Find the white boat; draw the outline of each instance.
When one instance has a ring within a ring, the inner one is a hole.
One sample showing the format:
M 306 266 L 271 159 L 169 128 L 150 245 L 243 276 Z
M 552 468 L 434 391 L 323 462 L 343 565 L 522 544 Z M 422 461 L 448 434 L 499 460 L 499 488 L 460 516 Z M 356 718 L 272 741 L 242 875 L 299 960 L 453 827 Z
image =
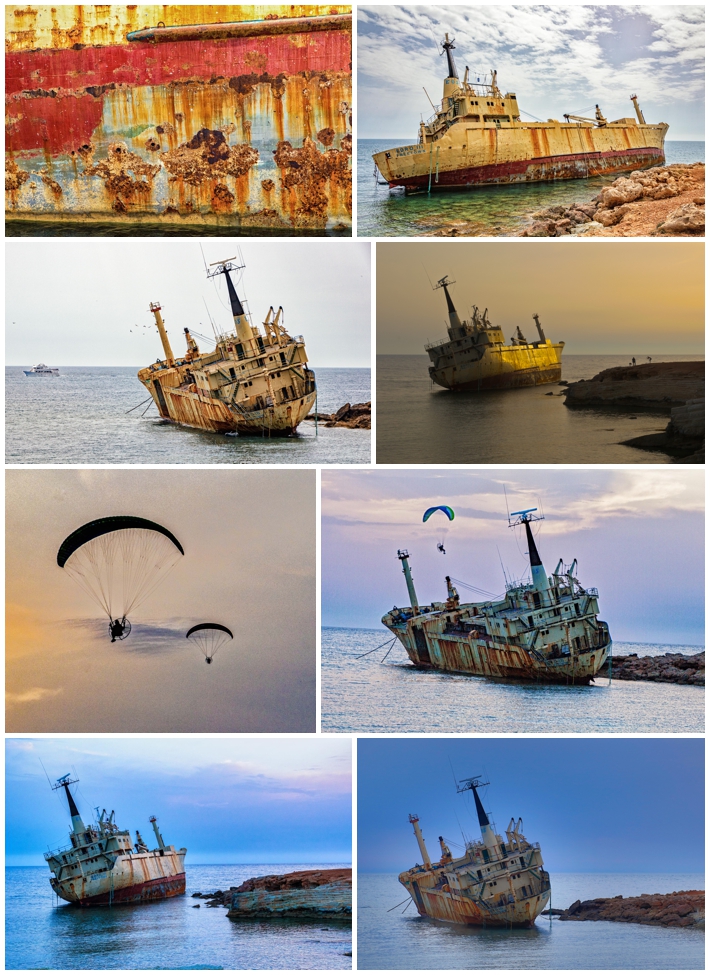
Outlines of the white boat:
M 26 376 L 59 376 L 59 372 L 58 368 L 50 367 L 47 366 L 43 363 L 39 363 L 31 368 L 30 370 L 23 370 Z

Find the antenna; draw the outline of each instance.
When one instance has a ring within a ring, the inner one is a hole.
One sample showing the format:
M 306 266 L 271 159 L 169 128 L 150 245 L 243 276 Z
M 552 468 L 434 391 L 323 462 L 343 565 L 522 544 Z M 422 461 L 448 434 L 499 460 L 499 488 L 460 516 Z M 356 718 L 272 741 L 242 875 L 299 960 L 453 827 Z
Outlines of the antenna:
M 449 286 L 453 285 L 457 282 L 448 280 L 448 275 L 446 275 L 438 281 L 436 286 L 433 286 L 433 290 L 437 290 L 441 288 L 445 288 Z
M 508 522 L 510 522 L 510 515 L 508 502 L 507 497 L 507 491 L 505 485 L 503 485 L 504 489 L 505 503 L 506 501 L 506 507 Z
M 77 778 L 71 779 L 71 773 L 68 773 L 58 779 L 53 787 L 51 788 L 55 791 L 66 786 L 77 783 L 80 780 Z
M 204 266 L 205 268 L 205 272 L 208 273 L 208 268 L 203 249 L 201 243 L 199 244 L 200 248 L 203 259 Z
M 537 507 L 533 508 L 527 509 L 510 513 L 508 519 L 509 527 L 515 527 L 522 524 L 544 520 L 544 514 L 542 514 L 535 516 L 531 513 L 538 511 Z M 512 522 L 511 519 L 517 519 Z
M 474 777 L 460 781 L 457 787 L 457 793 L 463 793 L 467 791 L 485 787 L 489 785 L 490 781 L 482 781 L 481 777 L 475 775 Z

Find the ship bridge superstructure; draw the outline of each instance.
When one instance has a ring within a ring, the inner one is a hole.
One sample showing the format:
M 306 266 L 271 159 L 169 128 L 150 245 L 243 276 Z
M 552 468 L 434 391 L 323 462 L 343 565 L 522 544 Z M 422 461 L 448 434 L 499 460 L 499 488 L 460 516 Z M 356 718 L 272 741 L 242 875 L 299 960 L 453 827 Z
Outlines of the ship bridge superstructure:
M 154 302 L 150 304 L 165 356 L 138 373 L 138 378 L 150 391 L 161 417 L 190 426 L 222 432 L 238 432 L 251 435 L 275 436 L 291 434 L 310 411 L 316 400 L 316 377 L 309 367 L 303 335 L 289 335 L 285 327 L 283 308 L 270 307 L 261 326 L 253 324 L 232 280 L 232 274 L 244 268 L 229 259 L 215 263 L 208 271 L 208 278 L 223 277 L 227 289 L 234 327 L 217 334 L 214 351 L 200 354 L 199 346 L 188 328 L 184 328 L 187 351 L 181 358 L 175 358 L 164 324 L 161 304 Z
M 598 589 L 581 585 L 577 575 L 577 560 L 566 566 L 560 558 L 553 573 L 548 576 L 540 557 L 532 530 L 533 523 L 542 519 L 532 508 L 512 515 L 511 527 L 523 526 L 528 549 L 532 582 L 508 582 L 502 598 L 462 603 L 457 589 L 450 577 L 446 577 L 447 600 L 426 605 L 420 603 L 417 597 L 407 550 L 399 550 L 398 555 L 406 579 L 411 606 L 395 607 L 381 621 L 402 643 L 410 659 L 417 667 L 501 678 L 552 683 L 587 683 L 599 673 L 611 654 L 612 644 L 608 624 L 599 619 Z
M 399 879 L 411 895 L 420 915 L 456 923 L 501 926 L 531 926 L 550 899 L 550 878 L 544 867 L 539 843 L 530 843 L 524 835 L 522 819 L 511 818 L 504 837 L 498 834 L 489 813 L 484 808 L 478 791 L 489 784 L 478 777 L 461 781 L 457 789 L 459 793 L 472 792 L 481 834 L 481 840 L 467 842 L 463 856 L 456 858 L 452 856 L 449 845 L 443 836 L 439 836 L 440 858 L 434 863 L 428 852 L 418 816 L 410 814 L 409 819 L 413 826 L 423 863 L 400 874 Z

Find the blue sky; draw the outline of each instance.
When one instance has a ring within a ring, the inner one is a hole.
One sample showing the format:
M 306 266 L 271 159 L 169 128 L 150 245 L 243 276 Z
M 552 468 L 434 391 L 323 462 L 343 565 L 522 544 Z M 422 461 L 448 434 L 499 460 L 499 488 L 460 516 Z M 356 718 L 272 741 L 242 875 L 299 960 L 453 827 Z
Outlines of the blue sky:
M 187 864 L 349 862 L 351 858 L 351 739 L 278 738 L 272 739 L 207 738 L 92 738 L 6 739 L 6 854 L 8 866 L 44 864 L 41 851 L 67 844 L 70 819 L 65 800 L 50 790 L 41 762 L 52 781 L 74 769 L 80 781 L 75 797 L 85 823 L 94 818 L 93 806 L 115 810 L 120 829 L 140 830 L 145 839 L 153 836 L 147 817 L 156 815 L 166 843 L 188 848 Z
M 528 560 L 520 531 L 507 528 L 504 488 L 512 511 L 542 505 L 546 518 L 539 526 L 538 549 L 549 575 L 561 556 L 567 564 L 578 558 L 580 583 L 599 588 L 600 618 L 609 623 L 613 639 L 620 641 L 701 645 L 704 641 L 704 471 L 670 466 L 644 469 L 557 469 L 324 471 L 322 477 L 322 621 L 325 626 L 378 627 L 383 614 L 393 606 L 410 604 L 396 550 L 407 547 L 418 596 L 424 602 L 445 598 L 445 574 L 496 594 L 505 591 L 501 561 L 512 578 L 522 578 L 528 572 Z M 438 517 L 422 523 L 423 512 L 429 505 L 447 503 L 457 512 L 445 535 L 446 557 L 437 552 Z
M 416 139 L 420 115 L 431 116 L 431 108 L 422 87 L 438 103 L 446 70 L 444 59 L 439 58 L 436 45 L 446 32 L 455 37 L 455 59 L 461 78 L 467 64 L 474 75 L 496 68 L 502 92 L 516 92 L 520 109 L 540 119 L 561 118 L 564 113 L 588 115 L 597 102 L 608 119 L 633 116 L 630 95 L 637 94 L 647 122 L 668 122 L 668 140 L 696 140 L 704 138 L 704 9 L 698 5 L 486 5 L 465 4 L 432 6 L 361 6 L 358 12 L 358 137 Z
M 456 795 L 452 772 L 458 780 L 482 774 L 491 784 L 482 793 L 484 808 L 490 812 L 501 835 L 512 817 L 522 817 L 527 840 L 540 843 L 546 868 L 554 872 L 702 872 L 704 868 L 704 743 L 702 739 L 511 739 L 359 739 L 358 744 L 358 869 L 362 872 L 399 872 L 422 860 L 407 815 L 417 813 L 431 858 L 436 859 L 439 834 L 450 840 L 453 855 L 462 855 L 462 830 L 470 840 L 481 838 L 471 795 Z

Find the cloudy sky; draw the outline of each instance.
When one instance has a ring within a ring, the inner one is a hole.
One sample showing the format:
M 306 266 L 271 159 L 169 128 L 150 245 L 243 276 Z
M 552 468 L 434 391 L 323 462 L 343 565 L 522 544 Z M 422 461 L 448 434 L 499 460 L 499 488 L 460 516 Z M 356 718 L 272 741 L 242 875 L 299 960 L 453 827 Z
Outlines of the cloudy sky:
M 704 872 L 704 741 L 697 739 L 602 739 L 360 739 L 358 745 L 358 869 L 363 872 L 402 871 L 422 861 L 407 814 L 417 813 L 431 857 L 438 852 L 437 836 L 451 840 L 454 856 L 462 855 L 462 829 L 469 838 L 479 839 L 480 831 L 471 794 L 456 795 L 451 769 L 458 780 L 482 774 L 492 784 L 482 792 L 484 808 L 491 813 L 500 834 L 513 816 L 523 818 L 527 840 L 540 843 L 546 868 L 553 872 L 644 872 Z M 694 837 L 691 843 L 663 842 L 670 828 L 681 836 Z
M 264 863 L 350 862 L 351 856 L 351 742 L 341 739 L 96 738 L 6 739 L 6 855 L 9 866 L 43 865 L 42 851 L 65 845 L 71 824 L 63 793 L 51 793 L 43 767 L 52 782 L 72 769 L 81 782 L 72 790 L 85 823 L 95 820 L 94 806 L 115 810 L 119 828 L 140 831 L 150 845 L 153 835 L 147 817 L 157 815 L 166 843 L 188 848 L 187 864 Z
M 407 547 L 418 597 L 422 602 L 445 599 L 445 574 L 492 593 L 505 591 L 501 560 L 510 578 L 520 579 L 528 573 L 528 559 L 521 529 L 507 528 L 505 487 L 511 511 L 541 506 L 546 519 L 539 524 L 537 546 L 549 575 L 561 556 L 567 564 L 578 558 L 580 583 L 599 589 L 600 617 L 609 623 L 613 639 L 620 641 L 702 645 L 704 641 L 704 471 L 659 467 L 639 470 L 558 470 L 422 470 L 324 471 L 322 477 L 322 619 L 325 626 L 379 627 L 382 615 L 394 605 L 408 605 L 407 590 L 396 552 Z M 437 514 L 422 524 L 424 509 L 435 504 L 450 504 L 457 514 L 451 524 Z M 436 550 L 443 524 L 448 530 L 444 539 L 446 556 Z
M 506 337 L 520 323 L 525 334 L 535 330 L 531 315 L 538 313 L 548 338 L 565 341 L 566 354 L 696 354 L 704 352 L 704 243 L 690 241 L 678 247 L 679 242 L 581 242 L 561 248 L 552 242 L 538 246 L 509 242 L 441 242 L 381 243 L 377 245 L 377 351 L 381 354 L 423 354 L 425 342 L 445 338 L 448 319 L 442 290 L 433 291 L 431 284 L 446 275 L 455 283 L 450 292 L 462 318 L 470 316 L 471 304 L 488 307 L 490 321 L 503 327 Z
M 255 323 L 263 321 L 270 306 L 284 306 L 284 324 L 291 334 L 303 334 L 310 363 L 315 367 L 370 367 L 370 244 L 351 241 L 269 240 L 115 238 L 64 238 L 61 244 L 39 238 L 15 238 L 6 246 L 6 364 L 27 365 L 41 361 L 54 366 L 144 366 L 164 354 L 148 303 L 159 301 L 174 353 L 184 352 L 184 326 L 209 337 L 213 334 L 206 306 L 220 331 L 234 327 L 223 278 L 206 280 L 201 245 L 207 264 L 242 254 L 246 269 L 236 291 L 246 298 Z M 205 351 L 214 345 L 197 341 Z
M 315 732 L 315 476 L 311 470 L 133 470 L 13 470 L 6 473 L 6 653 L 7 731 L 23 732 Z M 162 583 L 130 616 L 133 629 L 128 639 L 111 644 L 107 631 L 108 621 L 102 610 L 56 562 L 57 552 L 64 538 L 87 521 L 112 515 L 134 515 L 158 522 L 179 538 L 185 553 Z M 184 633 L 197 622 L 219 622 L 232 630 L 235 639 L 218 652 L 211 666 Z
M 496 69 L 502 92 L 516 92 L 523 119 L 562 119 L 563 113 L 589 115 L 597 102 L 608 119 L 634 116 L 630 96 L 636 93 L 647 122 L 668 122 L 668 140 L 702 140 L 704 136 L 704 7 L 697 5 L 541 5 L 464 4 L 428 6 L 362 6 L 358 13 L 358 134 L 360 138 L 416 139 L 420 117 L 428 118 L 432 111 L 422 86 L 434 102 L 440 102 L 446 61 L 438 56 L 437 45 L 447 31 L 456 41 L 455 59 L 461 78 L 467 64 L 474 75 Z

